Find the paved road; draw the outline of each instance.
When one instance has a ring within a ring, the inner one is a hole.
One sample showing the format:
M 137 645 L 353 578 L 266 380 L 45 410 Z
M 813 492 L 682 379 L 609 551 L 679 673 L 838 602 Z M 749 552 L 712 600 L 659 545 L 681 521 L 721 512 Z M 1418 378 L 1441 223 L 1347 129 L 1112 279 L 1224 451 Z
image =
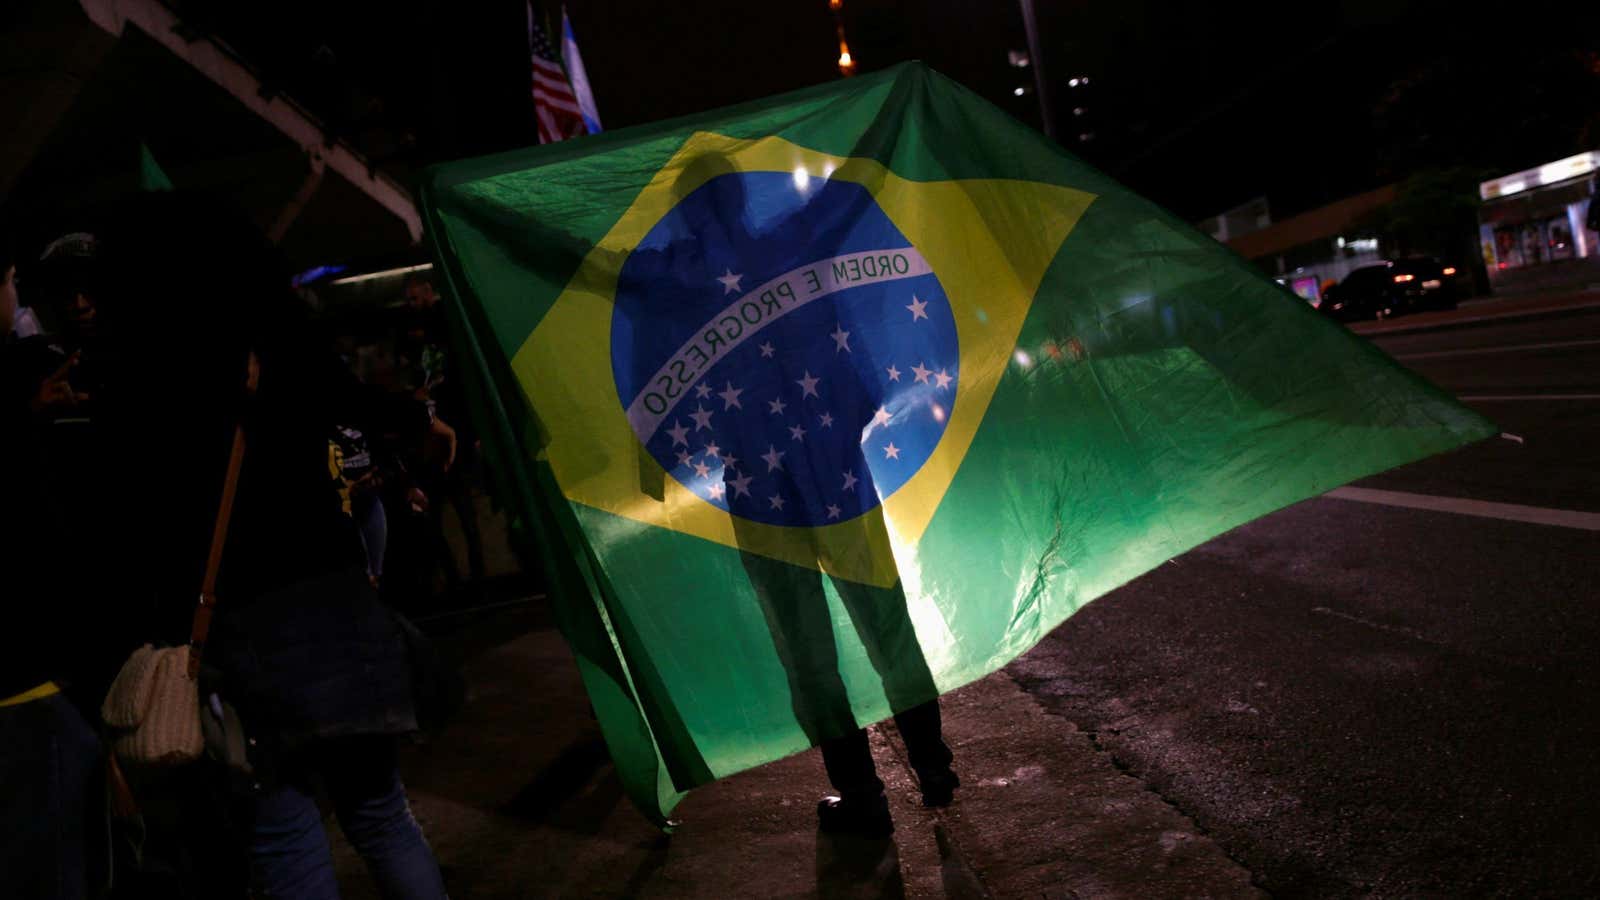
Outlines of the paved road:
M 1270 893 L 1281 896 L 1597 896 L 1600 888 L 1600 531 L 1320 497 L 1297 505 L 1204 545 L 1085 608 L 1009 671 L 1048 710 L 1088 732 L 1105 752 L 1205 830 Z M 1587 513 L 1600 512 L 1600 307 L 1555 316 L 1487 321 L 1371 335 L 1379 347 L 1484 412 L 1522 441 L 1494 440 L 1363 481 L 1392 500 L 1414 494 Z M 1494 316 L 1496 306 L 1464 308 L 1461 319 Z M 1458 503 L 1465 512 L 1506 510 Z M 1564 520 L 1579 525 L 1600 520 L 1568 515 Z

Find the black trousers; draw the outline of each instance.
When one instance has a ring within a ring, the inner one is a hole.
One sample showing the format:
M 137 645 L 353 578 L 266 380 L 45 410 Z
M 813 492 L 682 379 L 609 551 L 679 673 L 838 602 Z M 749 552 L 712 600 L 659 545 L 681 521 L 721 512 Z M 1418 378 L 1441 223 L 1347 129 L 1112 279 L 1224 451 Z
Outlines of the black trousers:
M 858 728 L 845 736 L 823 740 L 820 747 L 830 782 L 841 797 L 875 797 L 883 791 L 883 783 L 876 773 L 866 731 Z M 942 773 L 948 769 L 953 757 L 942 737 L 940 709 L 936 698 L 895 715 L 895 722 L 904 740 L 912 767 L 921 778 Z
M 796 719 L 813 743 L 820 745 L 829 779 L 841 796 L 875 796 L 882 792 L 865 731 L 855 719 L 840 672 L 831 618 L 821 574 L 746 552 L 743 559 L 769 626 L 775 648 L 787 674 Z M 902 587 L 880 588 L 834 579 L 834 586 L 870 659 L 881 678 L 906 746 L 912 767 L 922 776 L 946 772 L 953 757 L 943 740 L 937 690 L 915 634 Z

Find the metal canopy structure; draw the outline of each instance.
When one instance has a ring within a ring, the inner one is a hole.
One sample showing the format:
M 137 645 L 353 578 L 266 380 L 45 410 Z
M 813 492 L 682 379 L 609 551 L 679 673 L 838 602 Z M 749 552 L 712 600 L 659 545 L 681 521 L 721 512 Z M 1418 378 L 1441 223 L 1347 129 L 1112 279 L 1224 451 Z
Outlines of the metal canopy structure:
M 406 253 L 421 237 L 421 222 L 409 192 L 347 145 L 328 136 L 321 124 L 290 98 L 272 93 L 227 46 L 190 31 L 173 12 L 155 0 L 31 0 L 2 27 L 0 54 L 13 62 L 0 73 L 0 113 L 11 126 L 0 160 L 0 195 L 10 214 L 36 228 L 73 227 L 120 194 L 137 186 L 141 148 L 146 149 L 176 187 L 209 190 L 238 204 L 276 241 L 292 263 L 309 265 L 325 261 L 392 258 Z

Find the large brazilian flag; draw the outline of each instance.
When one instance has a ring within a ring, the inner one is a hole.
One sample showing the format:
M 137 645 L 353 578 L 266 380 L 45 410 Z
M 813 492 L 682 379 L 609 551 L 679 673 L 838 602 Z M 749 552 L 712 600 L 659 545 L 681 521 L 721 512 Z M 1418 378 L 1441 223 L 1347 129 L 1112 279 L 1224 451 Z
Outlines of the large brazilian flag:
M 637 805 L 660 824 L 684 791 L 919 704 L 1004 666 L 1086 603 L 1189 548 L 1240 524 L 1339 484 L 1493 434 L 1493 426 L 1318 314 L 1225 249 L 938 74 L 914 64 L 739 107 L 436 168 L 423 189 L 429 232 L 458 314 L 494 479 L 528 545 L 540 548 L 556 606 L 624 784 Z

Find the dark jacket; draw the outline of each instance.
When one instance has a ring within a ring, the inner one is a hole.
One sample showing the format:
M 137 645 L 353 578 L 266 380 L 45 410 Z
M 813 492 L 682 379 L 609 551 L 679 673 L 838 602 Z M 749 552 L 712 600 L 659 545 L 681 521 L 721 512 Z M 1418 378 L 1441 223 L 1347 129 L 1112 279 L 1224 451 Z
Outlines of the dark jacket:
M 427 412 L 420 402 L 361 386 L 332 354 L 302 348 L 263 350 L 256 396 L 206 410 L 162 429 L 183 452 L 182 457 L 148 461 L 150 469 L 162 471 L 168 524 L 136 552 L 155 563 L 153 602 L 169 641 L 184 637 L 202 576 L 236 416 L 244 418 L 246 449 L 220 570 L 217 612 L 205 659 L 223 672 L 253 726 L 268 725 L 287 743 L 348 734 L 397 733 L 415 729 L 404 642 L 397 625 L 364 576 L 364 553 L 353 521 L 343 508 L 330 462 L 328 435 L 338 423 L 355 422 L 373 430 L 417 435 L 427 428 Z M 158 535 L 169 530 L 182 536 L 172 543 Z
M 354 424 L 369 431 L 417 435 L 428 426 L 426 407 L 408 397 L 389 395 L 359 383 L 314 331 L 259 234 L 222 208 L 181 193 L 137 198 L 99 234 L 105 274 L 102 337 L 107 362 L 105 395 L 99 404 L 118 496 L 111 505 L 123 537 L 116 549 L 129 604 L 141 611 L 141 637 L 176 643 L 186 640 L 204 570 L 235 425 L 242 421 L 248 441 L 216 588 L 219 606 L 205 658 L 238 685 L 242 712 L 270 712 L 273 725 L 295 736 L 401 730 L 413 720 L 401 633 L 361 576 L 364 556 L 354 523 L 344 511 L 330 467 L 329 435 L 337 424 Z M 244 392 L 249 353 L 259 358 L 259 383 L 253 397 Z
M 70 673 L 83 600 L 75 574 L 65 510 L 56 498 L 47 460 L 44 426 L 32 416 L 26 404 L 33 385 L 23 368 L 13 345 L 0 345 L 0 587 L 0 696 L 0 700 Z

